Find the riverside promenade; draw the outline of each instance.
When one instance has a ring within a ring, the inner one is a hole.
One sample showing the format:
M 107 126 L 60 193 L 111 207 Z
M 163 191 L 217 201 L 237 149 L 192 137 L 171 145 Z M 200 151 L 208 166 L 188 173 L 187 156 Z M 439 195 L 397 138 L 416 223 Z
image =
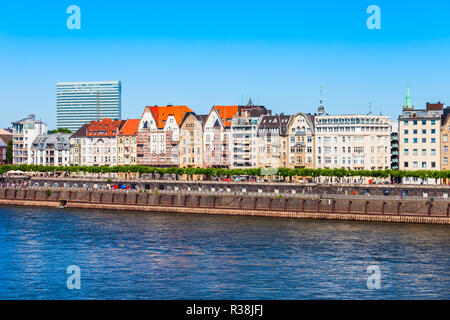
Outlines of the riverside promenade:
M 398 196 L 365 194 L 313 193 L 300 193 L 289 191 L 294 189 L 282 189 L 283 192 L 270 192 L 259 189 L 255 192 L 250 192 L 241 186 L 239 191 L 231 191 L 231 188 L 219 189 L 213 187 L 194 190 L 190 187 L 182 188 L 179 183 L 175 187 L 169 183 L 158 182 L 158 186 L 164 185 L 162 189 L 101 190 L 93 188 L 41 186 L 21 187 L 0 187 L 0 205 L 16 205 L 50 207 L 140 211 L 153 212 L 255 216 L 286 218 L 341 220 L 405 223 L 440 224 L 450 224 L 450 202 L 446 195 L 447 189 L 435 189 L 435 193 L 443 193 L 434 197 L 424 196 Z M 421 188 L 421 193 L 427 195 L 431 192 L 427 189 Z M 383 192 L 387 189 L 381 185 Z

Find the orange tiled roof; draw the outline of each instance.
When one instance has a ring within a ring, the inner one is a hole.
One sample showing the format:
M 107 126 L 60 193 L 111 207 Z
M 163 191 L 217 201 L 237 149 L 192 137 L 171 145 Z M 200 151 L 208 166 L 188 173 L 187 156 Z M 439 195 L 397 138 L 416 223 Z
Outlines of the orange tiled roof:
M 238 106 L 214 106 L 218 112 L 220 116 L 221 117 L 225 127 L 230 127 L 231 125 L 231 119 L 235 116 L 238 111 Z
M 125 123 L 118 133 L 119 136 L 130 136 L 137 135 L 139 123 L 140 123 L 140 119 L 127 119 Z
M 152 106 L 154 107 L 150 107 L 156 122 L 159 129 L 162 129 L 165 125 L 167 119 L 170 115 L 174 116 L 178 125 L 179 127 L 181 123 L 181 122 L 186 114 L 186 113 L 191 112 L 193 112 L 189 107 L 185 106 Z
M 111 118 L 106 118 L 99 121 L 92 121 L 90 122 L 88 127 L 86 136 L 91 137 L 101 137 L 116 136 L 121 128 L 125 122 L 125 120 L 119 120 L 115 121 L 110 119 Z

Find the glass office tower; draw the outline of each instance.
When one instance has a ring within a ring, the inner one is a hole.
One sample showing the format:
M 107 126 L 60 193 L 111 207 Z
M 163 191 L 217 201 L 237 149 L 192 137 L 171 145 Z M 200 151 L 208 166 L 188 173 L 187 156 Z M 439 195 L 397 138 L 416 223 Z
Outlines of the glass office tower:
M 88 123 L 93 120 L 100 120 L 104 118 L 121 119 L 121 81 L 101 81 L 99 82 L 61 82 L 57 83 L 57 127 L 70 129 L 73 132 L 79 129 L 83 124 Z

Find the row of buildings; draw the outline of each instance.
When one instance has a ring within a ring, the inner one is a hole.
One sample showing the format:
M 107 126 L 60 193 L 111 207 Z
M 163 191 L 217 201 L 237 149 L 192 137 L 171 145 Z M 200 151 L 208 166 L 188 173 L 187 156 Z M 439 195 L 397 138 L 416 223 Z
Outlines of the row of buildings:
M 317 113 L 313 114 L 299 112 L 292 115 L 274 114 L 264 106 L 252 104 L 251 98 L 247 105 L 225 106 L 213 106 L 208 114 L 199 115 L 186 106 L 146 106 L 140 118 L 123 120 L 106 118 L 85 123 L 72 134 L 47 134 L 47 126 L 33 115 L 13 123 L 13 163 L 17 164 L 110 166 L 115 165 L 136 165 L 170 167 L 277 168 L 342 168 L 356 170 L 400 169 L 405 170 L 448 170 L 448 134 L 450 129 L 449 108 L 439 102 L 435 104 L 428 103 L 424 109 L 415 109 L 411 102 L 410 92 L 408 88 L 405 107 L 396 124 L 387 116 L 370 114 L 352 115 L 327 115 L 321 101 Z

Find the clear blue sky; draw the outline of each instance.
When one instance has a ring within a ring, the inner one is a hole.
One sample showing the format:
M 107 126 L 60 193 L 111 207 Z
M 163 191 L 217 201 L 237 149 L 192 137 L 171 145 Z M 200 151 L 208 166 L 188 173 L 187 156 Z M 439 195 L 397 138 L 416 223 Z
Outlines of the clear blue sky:
M 319 99 L 319 87 L 323 85 L 325 109 L 329 113 L 367 113 L 370 101 L 374 113 L 382 112 L 396 118 L 402 109 L 408 80 L 411 85 L 413 104 L 422 108 L 427 101 L 440 101 L 450 105 L 450 0 L 408 1 L 399 0 L 347 1 L 324 0 L 320 1 L 234 1 L 108 1 L 0 1 L 0 126 L 4 127 L 31 112 L 37 113 L 52 129 L 56 124 L 56 81 L 71 81 L 121 80 L 123 88 L 122 105 L 123 118 L 139 118 L 145 105 L 186 104 L 199 114 L 208 112 L 213 104 L 239 104 L 251 97 L 257 102 L 271 108 L 274 113 L 316 112 Z M 66 26 L 66 7 L 76 3 L 81 9 L 81 30 L 69 30 Z M 368 30 L 366 8 L 373 3 L 381 8 L 381 30 Z

